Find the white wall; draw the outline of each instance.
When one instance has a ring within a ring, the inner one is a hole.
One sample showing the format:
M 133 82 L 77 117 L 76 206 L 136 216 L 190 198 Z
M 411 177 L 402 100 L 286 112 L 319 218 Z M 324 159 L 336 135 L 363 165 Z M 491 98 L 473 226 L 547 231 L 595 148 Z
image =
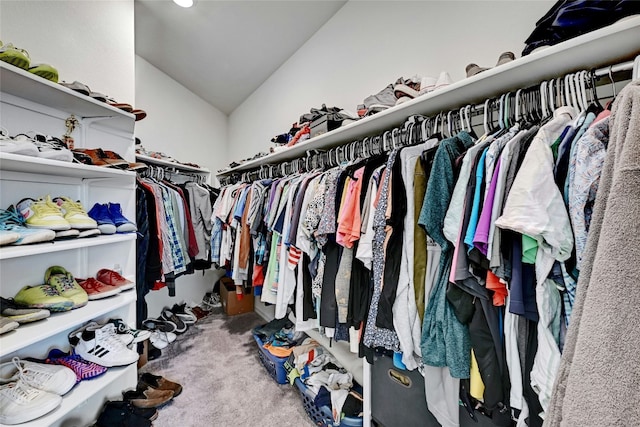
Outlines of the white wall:
M 260 151 L 268 151 L 273 136 L 288 131 L 292 123 L 312 107 L 337 106 L 354 112 L 364 98 L 377 92 L 401 76 L 407 78 L 417 74 L 437 77 L 442 70 L 448 71 L 454 81 L 464 78 L 466 65 L 471 62 L 487 67 L 494 66 L 503 51 L 513 51 L 519 58 L 525 40 L 534 28 L 536 22 L 555 2 L 550 0 L 532 1 L 352 1 L 347 4 L 243 103 L 229 117 L 228 162 L 249 157 Z
M 17 47 L 24 48 L 29 52 L 32 63 L 49 63 L 58 69 L 60 79 L 69 82 L 77 80 L 86 84 L 93 90 L 111 96 L 119 102 L 135 103 L 134 78 L 134 0 L 99 1 L 15 1 L 1 0 L 0 5 L 0 38 L 5 44 L 11 42 Z
M 140 56 L 136 56 L 136 98 L 138 107 L 143 109 L 149 114 L 144 120 L 137 122 L 135 133 L 147 150 L 160 151 L 180 161 L 196 163 L 211 170 L 212 174 L 225 165 L 227 133 L 227 116 L 172 79 Z M 202 272 L 180 277 L 176 281 L 176 297 L 170 299 L 167 288 L 149 293 L 146 298 L 150 316 L 157 316 L 164 305 L 170 306 L 181 301 L 200 303 L 205 292 L 209 292 L 223 272 L 208 270 L 203 277 Z

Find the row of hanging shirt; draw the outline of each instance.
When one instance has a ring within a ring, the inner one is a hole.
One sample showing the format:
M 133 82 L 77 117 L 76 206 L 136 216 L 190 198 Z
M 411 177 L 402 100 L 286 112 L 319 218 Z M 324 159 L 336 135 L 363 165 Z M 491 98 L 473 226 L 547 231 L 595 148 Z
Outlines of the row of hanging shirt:
M 147 241 L 146 250 L 138 250 L 138 266 L 145 266 L 144 282 L 148 289 L 158 290 L 166 285 L 169 289 L 170 295 L 175 295 L 175 279 L 184 274 L 191 274 L 196 270 L 211 269 L 210 253 L 211 223 L 210 219 L 213 205 L 219 190 L 210 187 L 197 177 L 192 177 L 178 173 L 165 174 L 163 169 L 155 168 L 139 176 L 137 182 L 137 191 L 139 223 L 146 222 L 147 226 L 141 231 L 143 239 Z M 147 215 L 140 215 L 142 210 Z
M 492 103 L 485 104 L 485 134 L 477 139 L 471 129 L 468 110 L 461 109 L 459 126 L 449 121 L 449 138 L 431 132 L 431 119 L 409 124 L 408 141 L 419 145 L 401 148 L 393 132 L 384 134 L 383 141 L 392 140 L 389 155 L 370 155 L 364 147 L 360 158 L 353 153 L 349 161 L 329 169 L 224 186 L 213 212 L 212 261 L 227 267 L 237 286 L 252 284 L 264 303 L 275 304 L 277 318 L 285 317 L 289 304 L 293 304 L 298 331 L 320 326 L 328 337 L 347 340 L 372 362 L 372 349 L 382 348 L 399 353 L 407 369 L 423 368 L 428 407 L 442 425 L 458 425 L 460 379 L 470 395 L 481 401 L 498 425 L 510 425 L 513 407 L 520 424 L 540 425 L 549 400 L 575 295 L 576 282 L 608 139 L 608 112 L 599 105 L 594 86 L 590 94 L 585 89 L 589 75 L 585 73 L 536 90 L 504 95 L 499 102 L 499 127 L 491 130 L 488 118 L 493 118 Z M 468 128 L 452 135 L 457 127 L 463 127 Z

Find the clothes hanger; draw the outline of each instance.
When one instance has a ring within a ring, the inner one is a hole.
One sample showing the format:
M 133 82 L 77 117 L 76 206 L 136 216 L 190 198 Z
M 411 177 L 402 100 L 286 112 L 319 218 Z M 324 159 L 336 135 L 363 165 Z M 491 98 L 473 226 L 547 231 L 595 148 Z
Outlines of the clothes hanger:
M 640 78 L 640 55 L 639 55 L 635 57 L 633 64 L 632 76 L 632 80 L 634 80 Z
M 611 83 L 613 94 L 613 99 L 611 100 L 615 100 L 617 93 L 616 94 L 615 82 L 612 71 L 612 66 L 609 66 L 608 71 L 608 75 L 611 81 Z

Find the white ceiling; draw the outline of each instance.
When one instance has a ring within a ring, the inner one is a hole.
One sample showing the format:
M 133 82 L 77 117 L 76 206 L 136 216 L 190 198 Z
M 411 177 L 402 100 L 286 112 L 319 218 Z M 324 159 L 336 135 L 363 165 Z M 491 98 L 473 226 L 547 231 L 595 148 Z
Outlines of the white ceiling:
M 347 0 L 297 1 L 241 1 L 195 0 L 195 6 L 186 9 L 178 6 L 170 0 L 135 0 L 135 45 L 136 53 L 224 113 L 229 114 L 251 94 L 345 4 Z

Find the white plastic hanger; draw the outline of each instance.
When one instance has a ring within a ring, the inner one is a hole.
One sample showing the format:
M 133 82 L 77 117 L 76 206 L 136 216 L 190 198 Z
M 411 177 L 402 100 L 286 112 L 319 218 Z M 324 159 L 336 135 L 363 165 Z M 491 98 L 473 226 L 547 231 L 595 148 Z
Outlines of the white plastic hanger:
M 632 80 L 634 80 L 640 78 L 640 55 L 639 55 L 634 59 L 632 75 Z

